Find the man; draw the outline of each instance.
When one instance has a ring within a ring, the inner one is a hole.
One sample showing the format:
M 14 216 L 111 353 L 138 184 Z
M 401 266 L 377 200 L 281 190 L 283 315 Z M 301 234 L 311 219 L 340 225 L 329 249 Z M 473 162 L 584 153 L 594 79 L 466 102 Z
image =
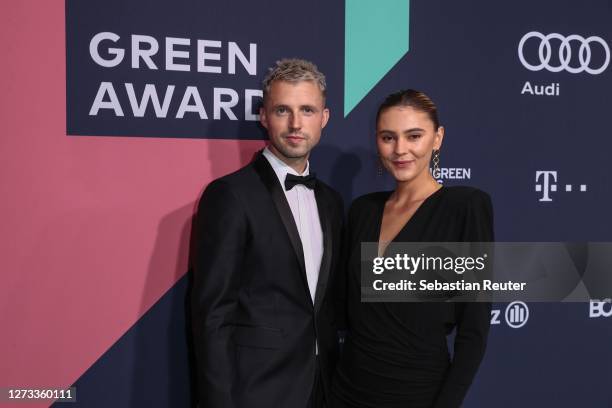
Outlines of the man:
M 325 105 L 325 78 L 312 63 L 297 58 L 278 61 L 264 81 L 263 105 L 260 111 L 261 124 L 267 129 L 270 143 L 250 164 L 234 173 L 213 181 L 206 189 L 200 201 L 196 225 L 196 243 L 194 259 L 193 323 L 198 372 L 200 408 L 236 407 L 297 408 L 323 407 L 329 391 L 337 344 L 331 289 L 338 260 L 343 213 L 342 201 L 337 192 L 313 177 L 309 167 L 308 158 L 329 118 L 329 111 Z

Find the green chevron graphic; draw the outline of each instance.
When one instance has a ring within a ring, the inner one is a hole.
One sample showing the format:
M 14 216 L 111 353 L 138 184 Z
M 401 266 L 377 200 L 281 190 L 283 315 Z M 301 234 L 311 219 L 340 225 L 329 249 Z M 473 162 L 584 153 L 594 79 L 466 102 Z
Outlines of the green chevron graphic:
M 348 115 L 354 108 L 382 78 L 409 50 L 409 0 L 386 0 L 378 2 L 359 0 L 346 0 L 345 7 L 345 57 L 344 118 Z

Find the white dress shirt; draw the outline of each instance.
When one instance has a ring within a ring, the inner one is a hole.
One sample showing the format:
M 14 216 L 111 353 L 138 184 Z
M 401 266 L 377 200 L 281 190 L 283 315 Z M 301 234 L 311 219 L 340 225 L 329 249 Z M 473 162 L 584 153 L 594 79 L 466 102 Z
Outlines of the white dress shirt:
M 314 302 L 320 267 L 323 254 L 323 235 L 314 190 L 310 189 L 302 184 L 297 184 L 290 191 L 285 190 L 285 178 L 288 173 L 299 176 L 305 176 L 309 175 L 309 162 L 301 175 L 277 157 L 266 147 L 263 151 L 264 157 L 268 160 L 277 176 L 290 208 L 299 234 L 303 249 L 305 266 L 309 290 L 314 305 Z

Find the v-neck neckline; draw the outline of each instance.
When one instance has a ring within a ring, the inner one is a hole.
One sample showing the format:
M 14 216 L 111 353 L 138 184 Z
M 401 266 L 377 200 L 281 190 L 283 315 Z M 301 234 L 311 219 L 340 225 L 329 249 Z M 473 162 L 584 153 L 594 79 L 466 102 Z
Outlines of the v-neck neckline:
M 376 237 L 377 241 L 377 256 L 384 256 L 390 244 L 394 242 L 397 238 L 409 225 L 412 221 L 426 204 L 435 196 L 445 188 L 442 186 L 439 188 L 424 199 L 414 212 L 402 226 L 396 235 L 389 241 L 388 241 L 384 251 L 380 254 L 380 247 L 381 243 L 380 236 L 382 228 L 382 224 L 384 213 L 385 206 L 387 202 L 393 191 L 389 191 L 384 200 L 382 200 L 381 206 L 378 214 L 377 233 Z

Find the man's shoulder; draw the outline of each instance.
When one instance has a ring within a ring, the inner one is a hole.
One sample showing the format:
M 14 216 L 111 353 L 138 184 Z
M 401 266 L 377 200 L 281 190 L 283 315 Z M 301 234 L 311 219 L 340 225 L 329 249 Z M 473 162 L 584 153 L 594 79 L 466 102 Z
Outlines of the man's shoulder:
M 202 200 L 211 200 L 232 201 L 236 200 L 240 202 L 245 201 L 248 197 L 253 195 L 254 190 L 258 184 L 258 178 L 251 162 L 243 167 L 233 172 L 215 179 L 207 184 L 202 195 Z
M 210 182 L 208 186 L 223 186 L 227 188 L 241 188 L 245 185 L 248 185 L 253 182 L 254 178 L 256 178 L 256 173 L 253 167 L 253 162 L 248 163 L 248 164 L 233 172 L 217 178 Z

